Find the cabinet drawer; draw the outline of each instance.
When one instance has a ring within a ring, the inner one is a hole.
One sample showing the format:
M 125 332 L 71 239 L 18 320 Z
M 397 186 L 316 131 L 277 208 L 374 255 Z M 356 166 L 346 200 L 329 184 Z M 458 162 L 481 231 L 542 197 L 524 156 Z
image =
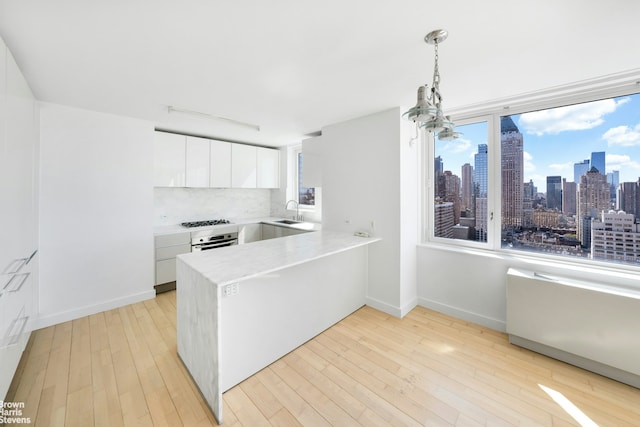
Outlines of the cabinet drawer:
M 156 262 L 156 277 L 155 284 L 158 285 L 165 283 L 176 281 L 176 262 L 175 258 L 172 259 L 164 260 Z
M 180 245 L 165 247 L 159 247 L 155 249 L 156 253 L 155 255 L 156 261 L 162 260 L 173 259 L 179 254 L 187 253 L 191 252 L 191 246 L 190 241 L 188 244 L 184 244 Z
M 161 235 L 155 236 L 155 248 L 159 248 L 163 247 L 179 245 L 184 244 L 190 244 L 191 240 L 190 233 L 185 231 L 184 233 L 180 233 Z

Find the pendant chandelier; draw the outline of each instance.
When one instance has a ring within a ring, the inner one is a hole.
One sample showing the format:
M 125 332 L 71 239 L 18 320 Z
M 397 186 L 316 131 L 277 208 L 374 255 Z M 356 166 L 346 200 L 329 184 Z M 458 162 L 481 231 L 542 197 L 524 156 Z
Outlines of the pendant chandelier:
M 449 116 L 445 116 L 442 107 L 442 97 L 439 86 L 440 80 L 438 65 L 438 45 L 446 39 L 448 35 L 448 31 L 440 29 L 432 31 L 425 36 L 424 41 L 428 44 L 434 45 L 435 51 L 435 62 L 432 85 L 429 92 L 427 84 L 418 87 L 417 101 L 416 105 L 403 114 L 403 117 L 414 122 L 417 126 L 437 135 L 439 140 L 452 140 L 458 138 L 460 134 L 454 130 L 454 125 Z

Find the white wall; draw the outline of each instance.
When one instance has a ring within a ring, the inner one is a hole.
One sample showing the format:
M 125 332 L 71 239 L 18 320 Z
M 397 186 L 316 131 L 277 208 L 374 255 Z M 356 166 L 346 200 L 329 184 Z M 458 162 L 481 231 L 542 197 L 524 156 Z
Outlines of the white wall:
M 40 122 L 41 139 L 40 146 L 40 316 L 38 328 L 144 299 L 154 297 L 153 280 L 153 155 L 153 125 L 148 122 L 45 103 L 41 103 Z
M 638 281 L 637 275 L 618 271 L 614 268 L 600 269 L 573 264 L 565 261 L 555 260 L 547 261 L 524 256 L 469 249 L 420 246 L 418 250 L 418 287 L 419 305 L 423 306 L 501 331 L 506 331 L 506 273 L 509 267 L 524 269 L 546 274 L 594 282 L 601 284 L 636 289 Z
M 402 125 L 400 107 L 323 128 L 321 158 L 323 173 L 323 206 L 322 210 L 323 228 L 348 232 L 365 231 L 384 240 L 369 247 L 369 283 L 367 304 L 396 316 L 402 316 L 416 305 L 416 281 L 415 253 L 417 233 L 405 231 L 416 228 L 417 199 L 417 148 L 409 145 L 405 134 L 406 128 Z

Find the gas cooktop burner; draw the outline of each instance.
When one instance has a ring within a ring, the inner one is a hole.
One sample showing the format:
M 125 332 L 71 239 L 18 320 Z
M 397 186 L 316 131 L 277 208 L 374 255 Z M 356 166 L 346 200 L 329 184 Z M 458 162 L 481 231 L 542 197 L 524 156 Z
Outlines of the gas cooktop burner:
M 226 224 L 231 224 L 230 220 L 224 219 L 215 219 L 213 220 L 205 220 L 201 221 L 185 222 L 181 223 L 182 226 L 189 228 L 195 227 L 208 226 Z

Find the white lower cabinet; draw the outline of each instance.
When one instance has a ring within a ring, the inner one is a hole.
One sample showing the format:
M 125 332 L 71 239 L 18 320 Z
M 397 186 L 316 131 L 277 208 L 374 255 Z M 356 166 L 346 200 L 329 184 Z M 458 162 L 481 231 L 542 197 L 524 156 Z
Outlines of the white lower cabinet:
M 189 231 L 188 232 L 178 233 L 163 235 L 159 235 L 155 237 L 155 285 L 160 285 L 176 281 L 176 256 L 183 253 L 187 253 L 191 252 L 191 239 Z
M 4 276 L 8 279 L 0 291 L 0 397 L 4 398 L 10 385 L 32 330 L 35 319 L 35 294 L 37 282 L 37 256 L 35 252 L 27 257 L 16 260 L 12 263 L 15 269 L 8 269 L 12 272 Z

